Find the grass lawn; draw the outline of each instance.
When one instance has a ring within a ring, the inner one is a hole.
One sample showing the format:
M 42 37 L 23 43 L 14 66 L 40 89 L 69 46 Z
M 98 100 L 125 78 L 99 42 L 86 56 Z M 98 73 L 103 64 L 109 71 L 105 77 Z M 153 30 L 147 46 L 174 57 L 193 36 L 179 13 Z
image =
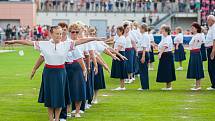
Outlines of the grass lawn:
M 176 71 L 177 80 L 173 84 L 173 91 L 160 91 L 160 89 L 166 85 L 155 82 L 158 62 L 157 57 L 155 64 L 155 71 L 150 71 L 150 91 L 142 91 L 142 92 L 135 90 L 140 87 L 140 83 L 138 77 L 133 84 L 126 85 L 127 89 L 128 90 L 119 92 L 110 90 L 119 86 L 119 80 L 111 79 L 107 73 L 105 75 L 107 89 L 99 92 L 99 104 L 95 105 L 84 113 L 80 119 L 67 119 L 70 121 L 138 121 L 215 121 L 215 91 L 207 91 L 204 89 L 210 86 L 210 82 L 207 70 L 207 64 L 205 61 L 205 77 L 202 81 L 202 91 L 195 92 L 189 90 L 193 85 L 195 81 L 186 79 L 186 75 L 189 57 L 189 53 L 187 53 L 187 59 L 184 63 L 184 71 Z M 0 53 L 0 121 L 48 121 L 47 109 L 41 104 L 37 103 L 38 94 L 41 82 L 42 66 L 38 71 L 34 79 L 30 81 L 29 77 L 33 66 L 40 54 L 30 47 L 20 46 L 15 48 L 17 51 L 9 53 Z M 19 56 L 18 53 L 19 50 L 24 50 L 25 54 L 24 56 Z M 104 56 L 106 61 L 111 65 L 111 58 Z M 177 62 L 174 66 L 178 67 Z

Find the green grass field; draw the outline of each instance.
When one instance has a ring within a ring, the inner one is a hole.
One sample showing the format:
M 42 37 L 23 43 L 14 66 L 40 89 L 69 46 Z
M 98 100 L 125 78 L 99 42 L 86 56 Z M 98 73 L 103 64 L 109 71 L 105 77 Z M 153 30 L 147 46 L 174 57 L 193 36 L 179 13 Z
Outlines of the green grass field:
M 186 74 L 189 57 L 189 53 L 187 53 L 187 62 L 184 62 L 185 71 L 176 72 L 177 81 L 173 83 L 173 91 L 160 91 L 160 89 L 166 85 L 155 82 L 158 62 L 156 58 L 155 67 L 155 71 L 150 71 L 150 91 L 137 91 L 136 89 L 140 87 L 140 83 L 138 77 L 133 84 L 126 85 L 127 89 L 126 91 L 111 91 L 111 89 L 119 86 L 119 80 L 111 79 L 107 73 L 105 74 L 107 89 L 99 92 L 99 104 L 95 105 L 90 109 L 86 111 L 82 118 L 78 119 L 70 118 L 69 121 L 145 121 L 215 121 L 215 92 L 211 91 L 206 91 L 205 89 L 210 86 L 210 82 L 207 70 L 207 63 L 204 63 L 205 67 L 205 77 L 202 81 L 202 86 L 203 90 L 197 92 L 189 90 L 195 82 L 194 80 L 186 80 Z M 40 86 L 41 80 L 42 66 L 38 71 L 34 79 L 30 81 L 29 77 L 34 64 L 39 55 L 33 48 L 20 46 L 15 48 L 17 51 L 9 53 L 0 53 L 0 121 L 48 121 L 47 109 L 41 104 L 37 103 L 38 94 Z M 19 56 L 18 53 L 19 50 L 24 50 L 25 54 L 24 56 Z M 111 59 L 105 56 L 105 60 L 111 65 Z M 176 68 L 179 64 L 175 64 Z M 104 94 L 109 96 L 103 96 Z

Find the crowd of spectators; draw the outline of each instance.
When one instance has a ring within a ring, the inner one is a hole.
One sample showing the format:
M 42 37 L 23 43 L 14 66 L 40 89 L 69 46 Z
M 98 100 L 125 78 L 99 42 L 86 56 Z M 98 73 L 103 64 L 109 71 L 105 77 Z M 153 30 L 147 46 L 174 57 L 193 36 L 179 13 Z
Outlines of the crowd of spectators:
M 12 25 L 8 24 L 5 28 L 1 27 L 3 28 L 0 27 L 0 40 L 12 40 L 23 39 L 27 39 L 36 41 L 48 38 L 49 28 L 49 26 L 43 25 L 45 26 L 38 25 L 32 28 L 28 26 L 20 26 Z
M 73 11 L 98 12 L 167 12 L 172 11 L 185 12 L 189 11 L 190 12 L 195 12 L 199 10 L 200 10 L 200 0 L 41 0 L 37 2 L 38 8 L 38 10 L 43 11 Z

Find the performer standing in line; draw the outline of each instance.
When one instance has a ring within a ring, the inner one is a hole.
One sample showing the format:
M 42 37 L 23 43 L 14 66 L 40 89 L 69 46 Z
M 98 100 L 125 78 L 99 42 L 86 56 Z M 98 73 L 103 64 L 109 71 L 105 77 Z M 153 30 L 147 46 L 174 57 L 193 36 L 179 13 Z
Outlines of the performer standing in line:
M 169 26 L 165 25 L 161 26 L 160 30 L 162 34 L 162 39 L 158 46 L 158 50 L 159 52 L 158 57 L 160 61 L 159 62 L 158 68 L 157 77 L 156 81 L 162 83 L 166 83 L 166 87 L 161 89 L 164 90 L 172 90 L 172 81 L 174 81 L 176 80 L 175 69 L 173 55 L 172 51 L 173 47 L 173 43 L 170 33 L 171 35 L 171 30 Z
M 201 90 L 201 79 L 204 78 L 203 64 L 202 60 L 201 51 L 201 46 L 204 40 L 205 40 L 202 35 L 201 32 L 201 27 L 198 23 L 194 22 L 192 25 L 191 30 L 192 34 L 194 35 L 189 43 L 190 54 L 189 67 L 188 65 L 187 78 L 190 79 L 196 79 L 196 86 L 193 88 L 190 89 L 195 91 L 197 90 Z
M 175 69 L 178 71 L 182 71 L 183 69 L 182 65 L 182 61 L 186 60 L 185 53 L 183 45 L 183 35 L 182 28 L 180 27 L 176 27 L 176 34 L 177 34 L 175 38 L 174 37 L 174 42 L 175 48 L 174 57 L 176 62 L 179 62 L 179 68 Z

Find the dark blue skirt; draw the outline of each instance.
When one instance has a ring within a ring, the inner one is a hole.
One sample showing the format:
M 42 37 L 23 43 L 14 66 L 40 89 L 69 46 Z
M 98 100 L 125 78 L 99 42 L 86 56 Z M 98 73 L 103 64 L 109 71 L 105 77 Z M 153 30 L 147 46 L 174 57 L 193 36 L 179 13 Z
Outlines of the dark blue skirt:
M 67 74 L 65 68 L 48 68 L 44 67 L 43 73 L 42 75 L 42 79 L 39 96 L 38 102 L 40 103 L 44 103 L 45 107 L 57 108 L 61 108 L 66 106 L 66 104 L 70 104 L 71 102 L 70 98 L 67 78 Z
M 88 73 L 86 85 L 86 100 L 92 100 L 93 99 L 94 91 L 94 76 L 95 76 L 93 63 L 92 62 L 90 63 L 91 69 L 89 73 Z
M 200 51 L 201 50 L 202 61 L 207 61 L 207 54 L 205 44 L 202 44 L 201 47 Z
M 161 57 L 161 58 L 159 62 L 157 76 L 156 82 L 164 82 L 166 83 L 171 82 L 176 80 L 175 69 L 173 56 L 172 52 L 164 52 Z
M 111 78 L 128 79 L 126 78 L 128 78 L 128 74 L 126 65 L 126 61 L 121 60 L 121 61 L 116 60 L 112 60 L 111 76 Z M 125 56 L 125 52 L 123 51 L 118 52 L 123 55 L 124 56 Z
M 204 78 L 204 74 L 203 65 L 202 61 L 201 52 L 191 52 L 190 54 L 189 67 L 188 65 L 187 78 L 190 79 L 194 79 L 198 80 L 202 78 Z
M 70 93 L 71 101 L 82 101 L 86 100 L 86 81 L 85 81 L 82 69 L 79 63 L 77 62 L 75 62 L 71 64 L 66 64 L 66 69 L 68 78 Z
M 186 60 L 186 58 L 184 48 L 182 44 L 179 44 L 178 49 L 178 50 L 175 49 L 174 53 L 174 57 L 176 62 L 180 62 L 184 60 Z
M 95 79 L 94 82 L 94 90 L 105 89 L 106 87 L 104 75 L 103 68 L 99 63 L 98 66 L 98 74 L 94 76 L 96 77 L 93 79 Z
M 152 47 L 151 45 L 151 51 L 149 53 L 149 58 L 150 56 L 149 63 L 151 63 L 155 62 L 154 55 L 153 45 Z
M 136 51 L 134 51 L 133 61 L 134 59 L 133 63 L 134 69 L 134 73 L 135 75 L 139 74 L 139 70 L 138 57 L 136 54 Z
M 125 55 L 128 60 L 126 62 L 127 72 L 129 73 L 133 73 L 134 71 L 134 66 L 133 68 L 134 64 L 133 66 L 134 61 L 133 63 L 134 59 L 133 57 L 134 55 L 134 49 L 130 49 L 132 50 L 127 50 L 125 51 Z

